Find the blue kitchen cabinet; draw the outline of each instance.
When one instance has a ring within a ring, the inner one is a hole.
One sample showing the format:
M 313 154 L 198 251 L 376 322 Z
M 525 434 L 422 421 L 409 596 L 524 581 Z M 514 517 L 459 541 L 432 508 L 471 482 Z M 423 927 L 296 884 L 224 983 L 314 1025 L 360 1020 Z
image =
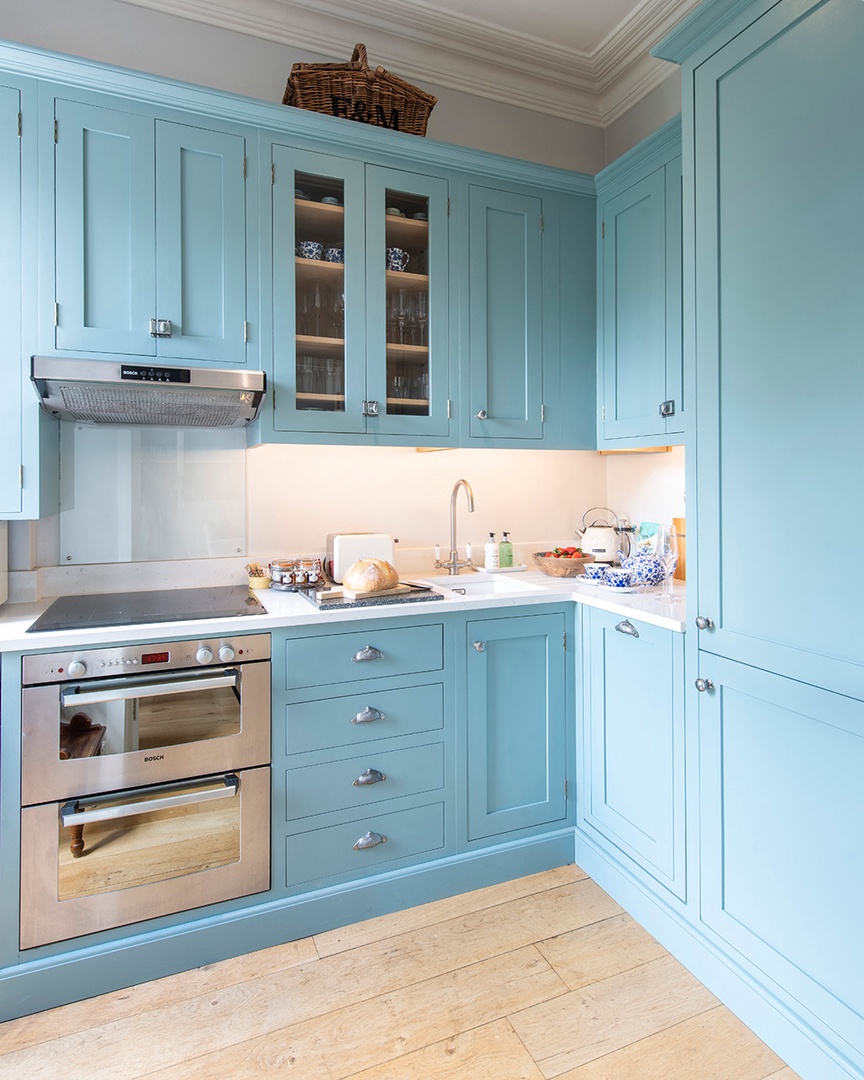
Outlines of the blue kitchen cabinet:
M 29 518 L 56 512 L 59 486 L 59 439 L 57 422 L 41 411 L 37 398 L 29 384 L 29 358 L 25 341 L 30 341 L 36 310 L 36 90 L 34 82 L 5 74 L 0 77 L 0 280 L 0 376 L 4 390 L 0 402 L 0 519 Z
M 683 635 L 674 631 L 586 606 L 582 611 L 582 706 L 578 741 L 580 778 L 577 794 L 577 828 L 607 855 L 655 889 L 659 885 L 680 899 L 686 899 L 685 826 L 685 760 Z
M 861 983 L 864 948 L 856 902 L 863 884 L 859 854 L 864 678 L 864 636 L 858 616 L 864 595 L 860 574 L 822 572 L 807 545 L 803 522 L 824 520 L 823 508 L 835 508 L 852 546 L 864 527 L 864 505 L 855 495 L 864 441 L 861 430 L 864 251 L 864 119 L 860 107 L 864 6 L 859 0 L 760 0 L 751 4 L 705 4 L 661 45 L 659 54 L 684 64 L 685 184 L 685 294 L 690 311 L 685 326 L 698 413 L 695 456 L 688 456 L 688 491 L 695 492 L 695 550 L 689 551 L 696 588 L 696 631 L 688 636 L 688 715 L 699 721 L 699 915 L 728 960 L 722 981 L 744 1007 L 739 1015 L 806 1077 L 864 1076 Z M 777 541 L 756 558 L 745 537 L 754 523 L 778 523 Z
M 447 439 L 450 429 L 448 181 L 444 178 L 273 143 L 271 166 L 272 185 L 273 345 L 274 398 L 273 437 L 299 433 Z
M 506 835 L 567 822 L 568 740 L 566 650 L 567 615 L 562 610 L 535 614 L 503 615 L 468 621 L 463 629 L 466 673 L 463 724 L 467 792 L 465 834 L 469 845 L 502 840 Z
M 855 1062 L 858 1070 L 844 1075 L 864 1076 L 864 989 L 860 899 L 864 888 L 864 864 L 860 856 L 860 823 L 864 818 L 864 701 L 726 659 L 702 655 L 701 670 L 714 689 L 699 696 L 699 777 L 701 836 L 701 919 L 756 976 L 794 1002 L 825 1041 Z
M 682 183 L 680 119 L 675 119 L 596 176 L 598 196 L 598 447 L 603 448 L 655 445 L 682 441 L 684 421 L 682 340 Z
M 43 144 L 54 165 L 53 174 L 44 176 L 47 220 L 53 223 L 53 258 L 43 251 L 43 348 L 58 353 L 98 357 L 123 355 L 236 367 L 256 357 L 255 330 L 248 314 L 254 304 L 257 249 L 247 256 L 247 225 L 253 209 L 247 203 L 249 141 L 255 137 L 243 130 L 215 130 L 203 118 L 193 124 L 155 117 L 150 110 L 122 99 L 93 97 L 81 100 L 57 96 L 50 86 L 43 86 Z M 47 149 L 52 126 L 54 145 Z

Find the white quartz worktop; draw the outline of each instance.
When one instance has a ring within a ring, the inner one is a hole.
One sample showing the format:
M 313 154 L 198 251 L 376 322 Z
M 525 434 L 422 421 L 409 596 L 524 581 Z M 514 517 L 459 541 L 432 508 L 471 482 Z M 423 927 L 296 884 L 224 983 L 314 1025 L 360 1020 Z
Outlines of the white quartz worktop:
M 259 633 L 278 628 L 333 624 L 379 619 L 397 618 L 494 609 L 509 610 L 530 605 L 574 601 L 680 632 L 684 631 L 685 619 L 684 587 L 676 582 L 674 591 L 681 601 L 673 604 L 663 601 L 661 589 L 640 590 L 619 595 L 566 578 L 551 578 L 534 569 L 513 575 L 529 588 L 516 595 L 463 597 L 418 603 L 360 607 L 320 612 L 304 598 L 290 592 L 263 590 L 256 592 L 268 613 L 264 615 L 189 621 L 175 621 L 66 631 L 27 633 L 27 629 L 51 602 L 51 597 L 37 603 L 0 605 L 0 651 L 11 652 L 116 644 L 132 641 L 154 641 L 193 637 L 207 638 L 247 633 Z M 435 580 L 430 574 L 404 574 L 404 580 Z M 474 572 L 464 570 L 460 576 L 470 583 Z

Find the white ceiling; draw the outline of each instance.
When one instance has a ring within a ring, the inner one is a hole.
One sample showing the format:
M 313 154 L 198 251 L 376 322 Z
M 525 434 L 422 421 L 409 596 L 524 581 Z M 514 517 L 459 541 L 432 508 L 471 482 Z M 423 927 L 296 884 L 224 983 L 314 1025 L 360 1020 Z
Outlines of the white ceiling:
M 366 43 L 370 61 L 424 88 L 445 87 L 602 128 L 612 122 L 668 77 L 674 67 L 649 55 L 650 48 L 697 4 L 698 0 L 497 0 L 135 0 L 123 1 L 304 50 L 338 61 L 347 60 L 356 41 Z

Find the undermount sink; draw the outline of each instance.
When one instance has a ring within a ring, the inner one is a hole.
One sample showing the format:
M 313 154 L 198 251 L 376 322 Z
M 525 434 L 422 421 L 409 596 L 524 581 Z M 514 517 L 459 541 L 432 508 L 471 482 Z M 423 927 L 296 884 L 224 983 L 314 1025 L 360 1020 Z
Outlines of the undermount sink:
M 518 596 L 530 593 L 543 593 L 544 586 L 515 580 L 509 577 L 468 573 L 445 578 L 426 578 L 423 583 L 428 584 L 448 598 L 488 596 Z

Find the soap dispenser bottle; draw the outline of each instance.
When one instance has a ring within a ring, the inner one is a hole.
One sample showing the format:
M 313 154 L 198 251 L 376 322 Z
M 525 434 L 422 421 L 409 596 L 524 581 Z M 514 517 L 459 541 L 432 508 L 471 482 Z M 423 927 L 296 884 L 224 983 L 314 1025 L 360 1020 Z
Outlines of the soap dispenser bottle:
M 490 532 L 488 540 L 484 548 L 484 564 L 486 569 L 494 569 L 499 567 L 499 552 L 494 533 Z
M 509 533 L 505 531 L 503 534 L 503 538 L 499 546 L 499 566 L 502 568 L 511 568 L 513 565 L 513 548 L 509 538 Z

